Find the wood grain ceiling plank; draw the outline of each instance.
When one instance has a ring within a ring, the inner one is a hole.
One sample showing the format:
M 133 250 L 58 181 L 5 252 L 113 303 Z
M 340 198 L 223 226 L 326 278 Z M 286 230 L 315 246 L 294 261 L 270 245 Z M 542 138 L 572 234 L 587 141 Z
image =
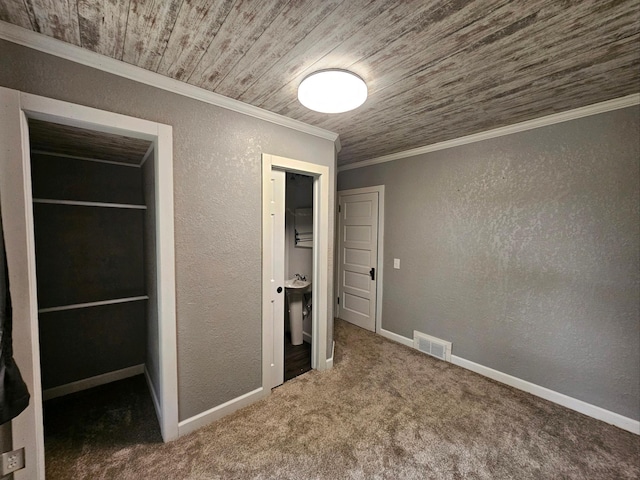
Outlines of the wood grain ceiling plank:
M 371 101 L 365 104 L 365 108 L 379 108 L 379 104 L 375 103 L 377 98 L 390 101 L 394 96 L 421 85 L 423 80 L 418 74 L 422 71 L 433 77 L 433 68 L 453 57 L 464 55 L 464 51 L 475 50 L 474 46 L 484 46 L 490 49 L 499 49 L 495 44 L 497 36 L 502 35 L 502 40 L 507 43 L 508 32 L 513 35 L 513 25 L 522 23 L 522 18 L 530 18 L 538 13 L 542 2 L 532 1 L 516 13 L 511 3 L 495 2 L 482 18 L 478 16 L 483 10 L 481 5 L 473 4 L 474 9 L 464 9 L 451 12 L 451 16 L 427 29 L 422 29 L 399 39 L 374 55 L 362 60 L 376 73 L 375 78 L 369 87 Z M 558 8 L 547 14 L 552 17 L 558 14 L 563 9 Z M 289 114 L 289 108 L 284 108 L 279 113 Z M 440 69 L 440 75 L 447 75 L 448 71 Z M 486 38 L 494 38 L 492 43 L 487 42 Z M 302 118 L 312 119 L 310 114 Z M 458 71 L 466 72 L 464 67 Z M 529 24 L 525 22 L 520 28 Z
M 388 90 L 386 96 L 379 95 L 376 101 L 361 110 L 373 124 L 382 121 L 389 122 L 389 110 L 397 111 L 397 105 L 404 105 L 415 112 L 415 105 L 436 101 L 442 98 L 442 91 L 459 101 L 484 95 L 495 95 L 495 91 L 527 86 L 535 79 L 577 63 L 587 55 L 593 57 L 598 46 L 585 51 L 585 41 L 589 41 L 583 30 L 575 28 L 576 18 L 556 17 L 564 20 L 555 27 L 571 32 L 561 42 L 557 42 L 557 37 L 548 35 L 549 29 L 542 25 L 518 33 L 525 39 L 529 39 L 528 48 L 521 51 L 522 39 L 514 38 L 497 45 L 490 44 L 473 51 L 462 52 L 443 61 L 431 68 L 409 78 L 398 88 Z M 600 27 L 597 37 L 601 43 L 608 43 L 625 31 L 627 35 L 633 35 L 638 28 L 624 16 L 613 16 L 608 23 Z M 357 127 L 349 129 L 356 135 L 360 133 Z M 632 43 L 626 42 L 629 49 L 634 50 Z M 512 60 L 517 54 L 520 58 L 516 63 Z M 584 24 L 589 25 L 588 19 L 583 19 Z M 575 25 L 570 30 L 566 24 Z M 299 118 L 304 121 L 308 114 Z
M 239 99 L 244 91 L 252 85 L 258 78 L 264 74 L 281 58 L 299 42 L 340 4 L 342 0 L 325 0 L 321 2 L 309 2 L 291 1 L 280 13 L 277 19 L 268 26 L 263 33 L 236 64 L 222 81 L 215 88 L 216 92 L 232 98 Z
M 3 0 L 0 4 L 0 20 L 28 29 L 34 30 L 29 14 L 23 0 L 9 0 L 5 1 Z
M 359 31 L 355 31 L 353 35 L 312 66 L 313 71 L 331 67 L 337 60 L 346 68 L 362 76 L 367 82 L 371 94 L 377 77 L 385 73 L 388 66 L 383 64 L 380 72 L 375 69 L 370 59 L 379 56 L 390 56 L 404 58 L 409 49 L 416 49 L 420 52 L 424 52 L 425 36 L 429 35 L 429 40 L 434 23 L 440 22 L 452 14 L 452 9 L 455 5 L 445 1 L 435 3 L 419 2 L 402 2 Z M 277 90 L 260 105 L 264 108 L 286 115 L 291 103 L 297 103 L 296 96 L 291 94 L 308 72 L 303 72 L 290 81 L 282 91 Z M 510 0 L 496 0 L 499 6 Z M 392 54 L 384 53 L 394 48 L 398 50 Z M 482 11 L 488 10 L 489 3 L 485 3 Z M 418 62 L 414 66 L 422 64 Z
M 187 81 L 189 83 L 213 91 L 218 84 L 246 53 L 287 4 L 290 0 L 237 0 L 218 32 L 211 42 Z
M 282 84 L 283 80 L 287 82 L 281 91 L 286 90 L 289 97 L 296 98 L 298 82 L 292 82 L 288 80 L 302 78 L 310 72 L 314 64 L 331 52 L 339 45 L 352 37 L 372 22 L 379 21 L 384 18 L 386 24 L 395 23 L 411 11 L 412 2 L 407 1 L 391 2 L 387 1 L 353 0 L 341 4 L 327 16 L 299 42 L 276 62 L 269 70 L 262 75 L 240 96 L 241 100 L 254 105 L 263 106 L 266 99 L 274 94 L 274 85 Z M 340 57 L 332 54 L 332 68 L 343 68 L 353 63 L 353 58 L 347 55 Z
M 491 102 L 484 100 L 459 104 L 449 104 L 440 111 L 436 110 L 420 116 L 421 121 L 406 125 L 402 132 L 407 148 L 399 149 L 389 142 L 396 134 L 393 126 L 385 126 L 365 137 L 344 138 L 346 145 L 340 153 L 341 165 L 371 158 L 371 148 L 377 153 L 373 156 L 380 156 L 447 140 L 544 116 L 574 108 L 578 105 L 588 105 L 637 92 L 637 77 L 632 70 L 640 70 L 640 59 L 629 54 L 629 64 L 621 69 L 607 64 L 595 64 L 584 70 L 572 72 L 568 84 L 565 77 L 558 77 L 535 86 L 536 95 L 524 97 L 515 92 Z M 586 85 L 589 89 L 587 94 L 584 89 Z M 612 77 L 616 78 L 615 82 L 611 81 Z
M 158 69 L 158 73 L 183 81 L 189 78 L 208 47 L 218 32 L 233 5 L 235 0 L 185 0 L 181 8 Z
M 32 21 L 36 31 L 45 35 L 76 45 L 80 45 L 80 39 L 76 0 L 25 0 L 25 4 L 28 10 L 32 12 L 33 16 Z
M 119 60 L 122 59 L 127 22 L 130 4 L 130 0 L 113 0 L 98 2 L 91 0 L 77 0 L 81 46 L 96 52 Z
M 165 50 L 183 0 L 131 0 L 125 36 L 125 42 L 122 60 L 128 63 L 153 71 L 157 70 Z

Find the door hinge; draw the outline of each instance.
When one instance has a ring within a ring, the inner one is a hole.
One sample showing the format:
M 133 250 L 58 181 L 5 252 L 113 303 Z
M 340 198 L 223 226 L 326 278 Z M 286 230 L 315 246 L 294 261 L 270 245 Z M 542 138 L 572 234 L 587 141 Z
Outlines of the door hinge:
M 341 206 L 339 203 L 338 208 L 338 212 L 341 213 Z
M 337 299 L 337 303 L 339 306 L 340 302 L 340 297 L 338 297 Z

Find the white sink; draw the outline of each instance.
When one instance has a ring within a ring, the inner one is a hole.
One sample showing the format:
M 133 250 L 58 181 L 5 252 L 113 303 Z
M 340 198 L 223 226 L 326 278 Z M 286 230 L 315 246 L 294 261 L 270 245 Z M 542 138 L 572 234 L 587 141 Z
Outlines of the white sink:
M 311 292 L 311 282 L 304 280 L 300 280 L 295 278 L 291 279 L 285 281 L 285 288 L 291 292 L 289 293 L 297 293 L 301 294 Z
M 303 342 L 303 304 L 304 294 L 311 293 L 311 282 L 294 278 L 285 281 L 285 285 L 289 314 L 292 345 L 301 345 Z

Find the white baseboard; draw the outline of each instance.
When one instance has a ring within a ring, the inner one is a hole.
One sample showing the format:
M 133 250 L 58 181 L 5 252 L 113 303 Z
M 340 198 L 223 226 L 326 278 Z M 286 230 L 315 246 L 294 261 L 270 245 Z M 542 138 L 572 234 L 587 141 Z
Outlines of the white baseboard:
M 309 333 L 303 331 L 303 341 L 307 342 L 308 343 L 312 343 L 312 335 Z
M 179 422 L 178 427 L 178 435 L 182 436 L 192 432 L 221 418 L 234 412 L 239 409 L 249 405 L 259 400 L 271 392 L 269 391 L 265 393 L 264 389 L 261 387 L 233 399 L 218 406 L 203 412 L 188 419 Z
M 109 383 L 127 378 L 144 373 L 144 364 L 134 366 L 111 372 L 80 380 L 63 385 L 47 389 L 43 391 L 43 401 L 74 393 L 101 385 Z
M 332 369 L 334 364 L 335 345 L 335 341 L 333 341 L 332 346 L 332 350 L 331 357 L 327 359 L 326 364 L 326 369 Z
M 146 366 L 145 365 L 144 372 L 145 377 L 150 392 L 158 421 L 159 425 L 163 425 L 162 418 L 162 411 L 158 396 Z
M 452 354 L 451 363 L 497 381 L 560 405 L 601 421 L 611 424 L 629 432 L 640 435 L 640 421 L 632 419 L 602 408 L 535 384 L 462 358 Z M 413 340 L 386 330 L 381 329 L 379 334 L 389 339 L 413 348 Z
M 454 355 L 452 355 L 451 363 L 480 374 L 492 379 L 560 405 L 588 416 L 616 426 L 627 431 L 640 435 L 640 422 L 613 412 L 566 395 L 484 366 Z
M 381 328 L 377 333 L 384 337 L 396 342 L 407 346 L 413 348 L 413 340 L 406 337 L 402 336 Z

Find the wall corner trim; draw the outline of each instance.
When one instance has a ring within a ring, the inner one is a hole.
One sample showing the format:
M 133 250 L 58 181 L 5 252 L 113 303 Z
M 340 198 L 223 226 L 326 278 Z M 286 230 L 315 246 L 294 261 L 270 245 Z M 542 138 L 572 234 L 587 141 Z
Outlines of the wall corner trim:
M 640 421 L 635 420 L 586 402 L 532 383 L 462 358 L 452 354 L 451 363 L 517 389 L 531 394 L 567 408 L 612 425 L 640 436 Z M 413 348 L 413 340 L 386 330 L 381 329 L 379 334 L 384 337 L 396 342 Z
M 334 365 L 335 349 L 335 341 L 333 341 L 332 346 L 331 357 L 327 358 L 326 363 L 326 368 L 327 370 L 332 369 Z
M 179 422 L 178 427 L 178 436 L 181 437 L 234 412 L 239 409 L 249 405 L 261 399 L 270 393 L 269 389 L 266 391 L 261 387 L 256 389 L 194 416 L 185 420 Z
M 337 152 L 341 149 L 339 134 L 251 105 L 157 73 L 142 68 L 56 39 L 0 20 L 0 39 L 31 48 L 61 58 L 141 83 L 236 112 L 328 140 L 332 141 Z
M 640 92 L 629 95 L 582 107 L 529 120 L 522 122 L 441 142 L 383 156 L 339 166 L 336 171 L 340 172 L 398 160 L 423 154 L 451 148 L 477 142 L 534 129 L 597 114 L 624 108 L 640 104 Z

